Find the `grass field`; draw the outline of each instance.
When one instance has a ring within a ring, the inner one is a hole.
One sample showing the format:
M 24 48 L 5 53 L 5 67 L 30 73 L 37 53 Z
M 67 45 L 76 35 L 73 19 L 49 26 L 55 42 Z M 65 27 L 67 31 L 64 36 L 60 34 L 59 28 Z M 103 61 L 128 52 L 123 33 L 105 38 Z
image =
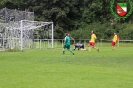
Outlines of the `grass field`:
M 66 49 L 66 54 L 62 56 L 62 50 L 61 48 L 55 49 L 43 49 L 25 50 L 21 52 L 0 52 L 0 88 L 133 88 L 133 47 L 117 47 L 115 51 L 112 51 L 111 47 L 100 47 L 100 52 L 95 51 L 93 48 L 91 52 L 87 51 L 80 51 L 76 50 L 74 55 L 73 55 L 68 51 Z

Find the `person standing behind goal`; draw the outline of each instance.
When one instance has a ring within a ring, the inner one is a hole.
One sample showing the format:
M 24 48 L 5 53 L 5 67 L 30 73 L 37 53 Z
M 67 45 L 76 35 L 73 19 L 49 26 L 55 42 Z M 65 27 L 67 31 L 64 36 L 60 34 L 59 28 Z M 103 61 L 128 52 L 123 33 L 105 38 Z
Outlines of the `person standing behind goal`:
M 95 46 L 95 41 L 97 38 L 95 34 L 94 35 L 94 31 L 91 31 L 91 39 L 88 44 L 89 51 L 91 51 L 90 46 L 92 46 L 92 48 L 96 49 L 99 53 L 99 49 L 96 47 Z

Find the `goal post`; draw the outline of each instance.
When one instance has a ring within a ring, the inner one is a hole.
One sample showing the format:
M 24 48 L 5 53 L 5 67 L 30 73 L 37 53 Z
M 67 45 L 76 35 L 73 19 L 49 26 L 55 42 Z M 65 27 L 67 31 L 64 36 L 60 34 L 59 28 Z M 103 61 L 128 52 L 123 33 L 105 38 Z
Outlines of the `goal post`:
M 34 40 L 37 39 L 41 39 L 45 41 L 43 42 L 48 42 L 46 46 L 49 46 L 46 48 L 54 48 L 54 27 L 53 22 L 49 22 L 35 21 L 26 20 L 22 20 L 20 21 L 13 22 L 7 23 L 0 23 L 0 50 L 14 49 L 18 48 L 17 49 L 21 50 L 26 49 L 30 49 L 35 47 Z M 35 37 L 35 32 L 37 32 L 37 36 L 40 36 L 39 31 L 40 33 L 40 29 L 42 33 L 41 34 L 46 37 Z
M 54 32 L 53 34 L 54 27 L 53 22 L 46 22 L 38 21 L 34 21 L 34 12 L 31 12 L 27 10 L 23 11 L 17 10 L 18 9 L 14 9 L 2 8 L 4 9 L 0 9 L 0 50 L 8 50 L 18 49 L 20 50 L 33 48 L 35 46 L 34 43 L 35 39 L 41 39 L 45 41 L 43 42 L 48 42 L 48 48 L 54 48 Z M 37 36 L 36 34 L 37 32 Z
M 24 38 L 25 32 L 31 31 L 29 30 L 33 30 L 33 32 L 39 28 L 44 27 L 44 26 L 47 27 L 47 31 L 48 31 L 52 32 L 47 34 L 49 39 L 48 38 L 49 42 L 48 40 L 48 46 L 51 46 L 48 48 L 54 48 L 54 27 L 53 22 L 48 22 L 36 21 L 22 20 L 21 21 L 20 25 L 21 23 L 20 27 L 21 33 L 20 39 L 21 41 L 20 46 L 20 50 L 23 50 L 24 49 L 24 45 L 23 45 L 26 40 L 25 36 Z M 30 37 L 30 36 L 34 36 L 32 35 L 26 35 Z

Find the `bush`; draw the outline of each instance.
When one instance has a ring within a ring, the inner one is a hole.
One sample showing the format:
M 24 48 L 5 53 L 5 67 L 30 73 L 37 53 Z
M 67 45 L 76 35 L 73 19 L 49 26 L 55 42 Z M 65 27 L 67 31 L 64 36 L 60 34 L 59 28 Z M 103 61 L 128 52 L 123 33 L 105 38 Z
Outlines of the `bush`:
M 133 25 L 130 23 L 116 23 L 112 25 L 111 26 L 110 22 L 105 22 L 107 23 L 102 24 L 98 22 L 94 23 L 92 23 L 88 25 L 86 24 L 81 24 L 85 26 L 84 27 L 82 26 L 77 30 L 71 31 L 70 33 L 73 38 L 78 39 L 90 39 L 91 34 L 91 30 L 94 30 L 95 34 L 96 34 L 98 39 L 112 39 L 113 35 L 114 31 L 115 32 L 119 35 L 121 39 L 129 39 L 129 40 L 133 38 Z

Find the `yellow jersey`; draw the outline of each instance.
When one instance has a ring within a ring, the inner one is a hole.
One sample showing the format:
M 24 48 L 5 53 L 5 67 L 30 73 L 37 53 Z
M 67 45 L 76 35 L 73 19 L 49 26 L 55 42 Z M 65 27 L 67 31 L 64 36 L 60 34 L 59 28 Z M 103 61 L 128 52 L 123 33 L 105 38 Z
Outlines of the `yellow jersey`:
M 90 43 L 91 42 L 95 43 L 95 39 L 97 39 L 97 38 L 95 34 L 92 34 L 91 37 Z
M 118 41 L 117 40 L 117 35 L 114 35 L 113 39 L 111 40 L 114 42 Z

